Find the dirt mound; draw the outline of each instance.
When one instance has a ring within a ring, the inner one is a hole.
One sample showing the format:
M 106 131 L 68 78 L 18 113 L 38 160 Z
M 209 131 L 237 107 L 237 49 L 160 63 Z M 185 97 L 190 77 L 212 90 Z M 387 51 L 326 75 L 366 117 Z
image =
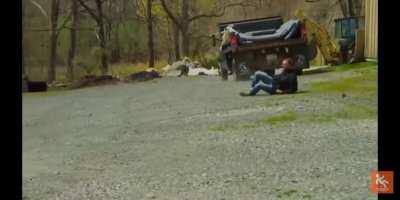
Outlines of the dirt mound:
M 128 76 L 126 81 L 140 82 L 145 81 L 152 80 L 156 78 L 161 78 L 160 74 L 156 71 L 154 70 L 150 70 L 152 71 L 143 71 L 135 73 L 132 74 Z

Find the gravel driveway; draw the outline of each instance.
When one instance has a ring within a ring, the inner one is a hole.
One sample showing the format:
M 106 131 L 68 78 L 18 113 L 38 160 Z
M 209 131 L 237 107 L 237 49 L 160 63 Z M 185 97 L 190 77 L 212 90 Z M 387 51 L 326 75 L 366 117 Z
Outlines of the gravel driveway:
M 217 77 L 190 77 L 178 78 L 170 77 L 142 83 L 113 85 L 44 94 L 23 94 L 23 189 L 24 199 L 92 199 L 96 200 L 125 199 L 133 200 L 140 199 L 210 199 L 214 200 L 247 199 L 355 199 L 378 199 L 369 191 L 370 171 L 377 168 L 377 118 L 339 119 L 320 121 L 306 113 L 329 113 L 353 105 L 377 106 L 377 102 L 368 98 L 348 96 L 344 98 L 337 94 L 313 93 L 310 86 L 315 81 L 342 78 L 352 73 L 342 72 L 300 76 L 300 93 L 293 95 L 280 95 L 272 96 L 264 94 L 254 97 L 241 97 L 237 94 L 248 87 L 249 82 L 222 81 Z M 280 118 L 273 124 L 270 116 L 285 116 L 289 111 L 299 113 L 296 120 Z

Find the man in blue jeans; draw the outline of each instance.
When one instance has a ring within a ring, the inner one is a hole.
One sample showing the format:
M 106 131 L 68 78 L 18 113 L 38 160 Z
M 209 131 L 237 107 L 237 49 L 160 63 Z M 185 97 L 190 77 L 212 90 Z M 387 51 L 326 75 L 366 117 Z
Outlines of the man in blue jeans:
M 281 67 L 283 68 L 283 72 L 273 77 L 264 72 L 260 71 L 256 71 L 254 75 L 251 77 L 252 81 L 250 91 L 249 93 L 241 92 L 240 95 L 243 96 L 253 96 L 257 94 L 261 90 L 262 90 L 272 95 L 278 93 L 283 93 L 281 94 L 289 93 L 293 93 L 297 92 L 298 87 L 297 78 L 297 72 L 295 68 L 293 60 L 291 58 L 287 58 L 282 61 Z

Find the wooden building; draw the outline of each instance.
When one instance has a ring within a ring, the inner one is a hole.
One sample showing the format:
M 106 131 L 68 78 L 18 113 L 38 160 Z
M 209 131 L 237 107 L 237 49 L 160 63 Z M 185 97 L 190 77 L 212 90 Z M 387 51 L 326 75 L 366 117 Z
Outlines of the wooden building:
M 365 0 L 365 52 L 365 57 L 368 58 L 377 59 L 378 55 L 378 0 Z

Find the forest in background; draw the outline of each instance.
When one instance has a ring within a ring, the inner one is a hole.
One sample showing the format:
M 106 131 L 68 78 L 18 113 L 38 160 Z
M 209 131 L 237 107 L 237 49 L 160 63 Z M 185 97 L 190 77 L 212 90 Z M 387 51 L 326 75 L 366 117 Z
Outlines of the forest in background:
M 22 44 L 23 48 L 23 73 L 27 75 L 33 80 L 45 80 L 49 82 L 73 80 L 87 74 L 101 74 L 114 73 L 114 69 L 142 67 L 153 67 L 162 66 L 186 56 L 199 61 L 207 67 L 216 64 L 217 54 L 217 48 L 212 46 L 212 41 L 209 36 L 217 31 L 217 22 L 276 16 L 283 16 L 286 20 L 293 17 L 295 11 L 300 8 L 304 11 L 307 16 L 324 26 L 333 34 L 334 30 L 334 19 L 349 16 L 363 16 L 363 0 L 216 0 L 22 0 L 23 4 L 22 28 L 23 32 Z

